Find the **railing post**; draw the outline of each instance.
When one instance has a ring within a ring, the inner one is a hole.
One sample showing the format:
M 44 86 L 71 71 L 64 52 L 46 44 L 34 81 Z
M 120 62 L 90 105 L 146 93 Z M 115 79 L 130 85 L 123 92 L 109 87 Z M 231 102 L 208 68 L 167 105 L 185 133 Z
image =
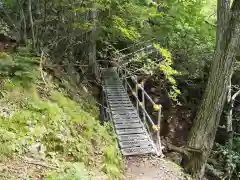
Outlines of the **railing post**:
M 120 69 L 120 77 L 122 81 L 122 84 L 125 88 L 124 79 L 124 70 L 122 69 Z
M 118 77 L 121 81 L 122 79 L 122 73 L 120 68 L 117 68 Z
M 145 99 L 144 86 L 144 81 L 142 81 L 141 84 L 143 90 L 142 91 L 142 105 L 145 110 Z M 144 111 L 143 113 L 143 120 L 145 123 L 146 119 L 146 115 Z
M 120 79 L 120 71 L 118 67 L 117 69 L 117 74 Z
M 143 58 L 145 53 L 142 51 L 141 54 L 141 58 Z
M 137 100 L 138 98 L 138 90 L 139 86 L 138 88 L 139 84 L 138 86 L 137 76 L 134 77 L 136 81 L 135 89 L 136 97 L 136 107 L 138 114 L 139 112 L 139 101 Z
M 103 91 L 103 101 L 104 103 L 102 104 L 104 109 L 104 117 L 105 115 L 104 119 L 105 117 L 104 121 L 107 121 L 105 120 L 109 121 L 110 119 L 108 109 L 107 99 L 106 95 L 106 91 L 103 87 L 102 93 Z M 105 104 L 105 103 L 106 103 L 106 107 Z
M 126 91 L 127 89 L 127 73 L 125 69 L 124 71 L 124 85 Z
M 158 149 L 159 155 L 162 155 L 162 149 L 161 142 L 160 133 L 161 123 L 161 119 L 162 107 L 163 106 L 159 105 L 158 115 L 157 128 L 158 128 L 157 135 L 157 139 Z

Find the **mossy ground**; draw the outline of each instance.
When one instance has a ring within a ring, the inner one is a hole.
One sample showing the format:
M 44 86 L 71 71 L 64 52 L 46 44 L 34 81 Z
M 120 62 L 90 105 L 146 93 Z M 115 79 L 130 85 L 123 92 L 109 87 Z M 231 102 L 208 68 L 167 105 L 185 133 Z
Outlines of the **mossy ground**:
M 118 150 L 115 138 L 111 133 L 111 125 L 100 126 L 98 119 L 98 110 L 92 97 L 80 89 L 76 91 L 74 101 L 70 97 L 68 91 L 52 81 L 48 81 L 47 85 L 41 80 L 38 66 L 27 58 L 25 58 L 19 54 L 12 56 L 2 53 L 0 56 L 1 66 L 0 70 L 1 80 L 0 117 L 0 159 L 3 162 L 12 157 L 30 156 L 53 163 L 58 168 L 54 171 L 49 169 L 44 170 L 43 176 L 47 179 L 52 180 L 62 180 L 73 179 L 80 180 L 89 179 L 90 175 L 93 180 L 96 175 L 89 173 L 95 169 L 106 173 L 109 179 L 120 179 L 123 166 L 121 156 Z M 37 145 L 37 152 L 34 152 L 33 147 Z M 8 64 L 8 66 L 3 68 L 4 64 Z M 68 86 L 71 90 L 71 86 L 66 82 Z M 7 73 L 10 69 L 12 74 Z M 1 172 L 0 177 L 5 173 Z M 22 178 L 29 179 L 28 176 Z

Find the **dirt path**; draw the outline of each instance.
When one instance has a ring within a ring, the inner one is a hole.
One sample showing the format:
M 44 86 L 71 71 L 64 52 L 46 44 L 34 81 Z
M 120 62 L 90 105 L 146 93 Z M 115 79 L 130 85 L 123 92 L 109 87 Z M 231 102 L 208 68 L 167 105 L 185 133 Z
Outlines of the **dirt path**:
M 182 168 L 176 164 L 168 160 L 160 158 L 154 157 L 147 156 L 143 157 L 129 157 L 125 159 L 126 167 L 125 175 L 123 180 L 193 180 L 189 176 L 182 172 Z M 51 170 L 48 166 L 44 166 L 39 164 L 35 164 L 29 163 L 31 159 L 26 162 L 21 159 L 17 158 L 15 159 L 11 159 L 4 161 L 0 162 L 0 179 L 12 180 L 21 179 L 26 179 L 27 176 L 34 180 L 35 179 L 37 180 L 44 179 L 44 175 L 46 171 Z M 99 176 L 93 176 L 93 179 L 98 180 L 107 180 L 107 176 L 103 174 L 98 172 L 94 174 Z
M 128 157 L 126 160 L 126 169 L 125 180 L 192 180 L 192 178 L 191 178 L 183 172 L 181 167 L 174 163 L 168 160 L 160 158 L 154 157 Z

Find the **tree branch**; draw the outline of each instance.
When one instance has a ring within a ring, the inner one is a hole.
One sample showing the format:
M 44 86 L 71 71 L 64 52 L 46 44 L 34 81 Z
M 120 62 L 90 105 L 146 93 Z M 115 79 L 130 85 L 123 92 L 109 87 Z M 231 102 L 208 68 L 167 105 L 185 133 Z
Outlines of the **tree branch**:
M 191 153 L 202 153 L 202 150 L 193 148 L 185 147 L 178 147 L 165 141 L 166 142 L 164 142 L 166 146 L 169 151 L 174 151 L 179 153 L 188 157 L 190 157 Z
M 211 17 L 214 15 L 216 15 L 216 12 L 214 12 L 214 13 L 209 15 L 207 18 L 206 20 L 205 18 L 205 22 L 210 25 L 214 27 L 217 27 L 217 25 L 212 23 L 208 21 L 210 18 Z
M 239 94 L 240 96 L 240 88 L 232 97 L 232 101 L 234 101 Z
M 212 23 L 207 20 L 205 20 L 206 23 L 214 27 L 217 27 L 217 25 Z

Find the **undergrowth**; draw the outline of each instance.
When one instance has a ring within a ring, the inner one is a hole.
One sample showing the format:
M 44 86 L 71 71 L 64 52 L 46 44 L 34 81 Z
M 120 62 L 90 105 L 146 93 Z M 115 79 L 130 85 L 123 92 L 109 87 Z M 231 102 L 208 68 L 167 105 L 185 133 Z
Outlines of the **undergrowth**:
M 110 179 L 119 179 L 123 166 L 121 157 L 117 147 L 115 137 L 109 134 L 111 130 L 111 125 L 101 126 L 96 118 L 98 116 L 96 106 L 92 97 L 89 95 L 84 94 L 84 100 L 80 95 L 78 100 L 74 101 L 69 98 L 67 92 L 56 84 L 50 84 L 52 86 L 44 87 L 39 74 L 39 66 L 35 58 L 26 58 L 18 54 L 11 56 L 5 53 L 0 53 L 0 60 L 1 89 L 0 110 L 0 158 L 2 159 L 16 155 L 23 155 L 31 153 L 31 147 L 39 142 L 44 148 L 40 158 L 49 158 L 61 167 L 58 171 L 49 173 L 46 178 L 50 180 L 65 179 L 65 177 L 72 179 L 81 180 L 88 179 L 88 169 L 97 169 L 105 172 Z

